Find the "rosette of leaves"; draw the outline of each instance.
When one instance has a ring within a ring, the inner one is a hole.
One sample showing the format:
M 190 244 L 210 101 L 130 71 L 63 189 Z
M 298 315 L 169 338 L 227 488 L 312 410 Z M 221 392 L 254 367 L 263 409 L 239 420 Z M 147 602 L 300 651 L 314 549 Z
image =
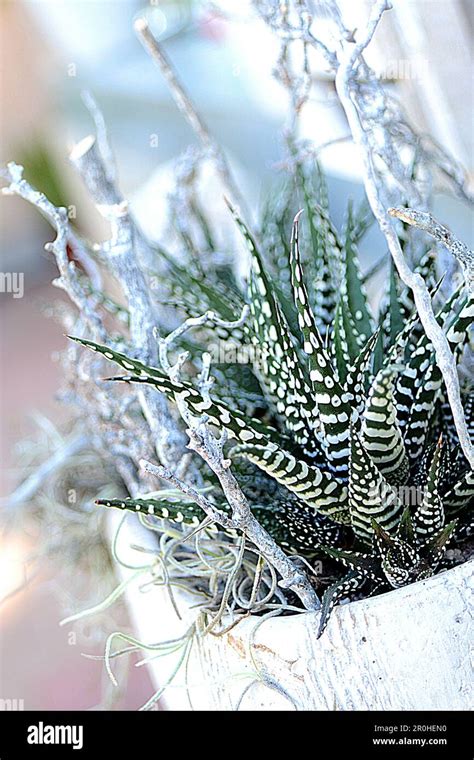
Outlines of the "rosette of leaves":
M 443 566 L 446 546 L 455 546 L 468 536 L 474 495 L 474 477 L 459 445 L 433 347 L 421 328 L 410 295 L 392 266 L 378 316 L 370 308 L 359 263 L 358 245 L 370 222 L 366 209 L 354 214 L 350 205 L 342 234 L 331 223 L 324 178 L 298 168 L 295 193 L 287 191 L 264 209 L 260 248 L 235 208 L 230 208 L 249 252 L 250 270 L 245 293 L 241 291 L 228 266 L 204 273 L 188 240 L 189 263 L 179 263 L 163 251 L 158 252 L 168 270 L 165 281 L 169 297 L 186 317 L 212 311 L 225 321 L 237 321 L 244 303 L 250 307 L 248 320 L 236 330 L 212 326 L 184 340 L 181 347 L 189 351 L 191 368 L 197 369 L 210 336 L 244 350 L 249 363 L 214 363 L 215 384 L 211 397 L 204 396 L 193 379 L 171 380 L 162 369 L 151 367 L 113 347 L 73 338 L 126 370 L 111 380 L 150 385 L 173 401 L 184 400 L 190 412 L 227 433 L 234 470 L 258 520 L 285 550 L 312 558 L 324 556 L 334 563 L 334 581 L 325 591 L 318 634 L 322 634 L 334 605 L 344 596 L 376 594 L 430 576 Z M 444 329 L 454 355 L 460 361 L 474 317 L 473 297 L 460 286 L 437 310 L 437 319 Z M 101 500 L 97 504 L 128 509 L 191 525 L 199 525 L 203 516 L 199 507 L 183 499 L 162 499 L 154 498 Z M 426 250 L 417 267 L 438 298 L 434 257 Z M 469 388 L 463 388 L 466 416 L 472 426 L 474 396 Z M 206 474 L 217 507 L 227 509 L 210 474 Z M 206 222 L 205 236 L 212 251 L 211 227 Z M 296 197 L 304 213 L 298 212 L 291 225 Z

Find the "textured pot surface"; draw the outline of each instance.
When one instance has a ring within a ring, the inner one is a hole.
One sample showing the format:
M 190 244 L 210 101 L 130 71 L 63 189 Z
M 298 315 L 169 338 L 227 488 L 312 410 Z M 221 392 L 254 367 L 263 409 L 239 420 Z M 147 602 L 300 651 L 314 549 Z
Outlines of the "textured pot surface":
M 472 709 L 472 670 L 470 662 L 470 641 L 472 637 L 473 560 L 434 577 L 377 597 L 339 606 L 334 610 L 324 636 L 316 640 L 318 613 L 311 613 L 267 620 L 260 625 L 257 616 L 249 617 L 222 637 L 206 636 L 193 645 L 187 673 L 187 691 L 183 671 L 166 691 L 162 705 L 169 709 L 202 709 L 223 710 L 246 709 L 359 710 L 441 710 Z M 146 643 L 155 643 L 182 635 L 197 614 L 190 607 L 197 599 L 178 594 L 177 601 L 183 620 L 178 619 L 166 592 L 159 586 L 141 594 L 135 586 L 130 588 L 128 600 L 139 638 Z M 162 685 L 173 668 L 172 656 L 150 661 L 150 670 L 156 686 Z M 133 526 L 120 543 L 134 543 L 137 539 Z M 267 684 L 259 680 L 259 672 L 265 675 Z M 278 684 L 279 690 L 272 688 L 272 683 Z

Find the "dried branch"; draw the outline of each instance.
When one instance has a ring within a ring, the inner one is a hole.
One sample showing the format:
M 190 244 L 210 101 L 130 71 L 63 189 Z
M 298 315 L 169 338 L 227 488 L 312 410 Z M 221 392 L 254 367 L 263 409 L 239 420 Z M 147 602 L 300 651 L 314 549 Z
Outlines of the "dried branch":
M 280 587 L 291 589 L 300 599 L 307 610 L 319 609 L 320 602 L 304 571 L 297 568 L 254 517 L 248 502 L 230 469 L 231 461 L 224 456 L 224 447 L 227 441 L 226 430 L 218 440 L 208 427 L 206 415 L 198 419 L 190 413 L 185 400 L 177 397 L 176 402 L 181 415 L 188 427 L 187 432 L 189 439 L 188 448 L 198 453 L 217 477 L 231 510 L 231 517 L 219 510 L 207 499 L 185 483 L 168 469 L 156 467 L 147 462 L 141 462 L 144 469 L 170 482 L 199 505 L 209 517 L 225 528 L 239 530 L 254 544 L 262 555 L 281 575 Z M 192 327 L 204 325 L 209 321 L 231 328 L 242 325 L 248 313 L 248 307 L 244 306 L 240 319 L 234 322 L 225 322 L 217 318 L 213 312 L 207 312 L 200 317 L 188 319 L 167 337 L 159 339 L 161 366 L 174 381 L 179 381 L 179 371 L 188 355 L 182 353 L 175 365 L 171 365 L 167 353 L 175 340 Z M 209 390 L 211 383 L 209 376 L 210 356 L 206 354 L 200 379 L 200 386 L 205 398 L 209 398 Z
M 223 458 L 222 441 L 218 441 L 209 430 L 205 422 L 200 421 L 187 431 L 190 439 L 189 448 L 199 454 L 217 476 L 225 496 L 232 510 L 232 517 L 221 511 L 202 494 L 181 480 L 168 469 L 156 466 L 143 460 L 142 465 L 145 471 L 167 481 L 201 507 L 208 517 L 227 530 L 240 530 L 256 547 L 269 564 L 273 566 L 281 575 L 280 586 L 291 590 L 299 597 L 306 610 L 316 610 L 320 608 L 319 600 L 305 573 L 294 565 L 291 559 L 284 554 L 264 528 L 262 528 L 251 512 L 248 502 L 230 470 L 230 461 Z
M 171 63 L 151 31 L 145 18 L 141 17 L 135 21 L 134 26 L 136 33 L 145 49 L 160 69 L 166 81 L 176 104 L 190 125 L 214 164 L 224 186 L 229 195 L 248 217 L 248 211 L 245 200 L 241 194 L 236 184 L 224 153 L 212 136 L 207 126 L 198 112 L 194 104 L 179 79 Z
M 94 122 L 96 132 L 98 148 L 103 160 L 107 173 L 107 178 L 112 185 L 117 182 L 117 172 L 114 154 L 111 149 L 107 127 L 104 117 L 93 95 L 88 90 L 81 93 L 82 99 Z
M 5 505 L 10 508 L 20 505 L 31 499 L 43 485 L 45 481 L 65 463 L 69 461 L 71 458 L 91 444 L 91 438 L 85 435 L 79 435 L 66 443 L 57 450 L 17 487 L 13 493 L 4 499 L 0 499 L 0 505 Z
M 167 351 L 177 339 L 190 329 L 194 327 L 204 326 L 208 323 L 218 326 L 230 329 L 240 327 L 244 324 L 249 312 L 249 307 L 245 303 L 240 319 L 233 321 L 227 321 L 220 318 L 212 311 L 208 311 L 198 317 L 192 317 L 187 319 L 165 338 L 161 338 L 157 336 L 159 347 L 159 353 L 161 366 L 169 373 L 172 369 L 167 358 Z M 184 357 L 187 358 L 187 354 L 183 354 Z M 180 362 L 184 361 L 181 358 Z
M 89 136 L 76 145 L 70 155 L 70 159 L 81 175 L 95 202 L 100 213 L 110 222 L 112 235 L 104 249 L 110 270 L 121 286 L 127 299 L 130 316 L 130 330 L 133 346 L 142 360 L 153 364 L 157 358 L 156 343 L 153 338 L 154 318 L 154 311 L 145 280 L 138 261 L 137 248 L 138 236 L 128 211 L 128 204 L 121 196 L 115 184 L 93 137 Z M 138 393 L 143 411 L 154 437 L 158 456 L 164 464 L 179 461 L 184 452 L 185 437 L 177 427 L 165 398 L 146 388 Z
M 45 245 L 46 250 L 52 252 L 55 257 L 60 275 L 53 283 L 56 287 L 63 289 L 78 309 L 82 317 L 98 340 L 105 340 L 106 332 L 100 317 L 96 312 L 92 300 L 88 296 L 79 280 L 76 266 L 73 261 L 69 261 L 67 247 L 71 237 L 71 232 L 66 208 L 54 206 L 43 193 L 36 191 L 23 177 L 23 167 L 11 161 L 2 173 L 3 177 L 11 184 L 1 189 L 3 195 L 17 195 L 36 207 L 56 231 L 56 237 L 54 241 Z
M 414 209 L 413 208 L 389 208 L 388 212 L 391 216 L 428 233 L 432 237 L 447 248 L 447 249 L 461 265 L 465 273 L 467 283 L 471 291 L 474 291 L 474 252 L 466 245 L 455 237 L 449 229 L 442 225 L 428 212 L 421 212 Z

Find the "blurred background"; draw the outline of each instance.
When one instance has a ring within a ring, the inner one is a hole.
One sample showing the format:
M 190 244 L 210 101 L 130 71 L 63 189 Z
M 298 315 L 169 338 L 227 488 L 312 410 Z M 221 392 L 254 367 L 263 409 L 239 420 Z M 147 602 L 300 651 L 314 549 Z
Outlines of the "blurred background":
M 190 0 L 155 0 L 146 5 L 140 0 L 4 0 L 0 1 L 1 77 L 0 162 L 15 161 L 25 166 L 25 176 L 56 204 L 77 207 L 77 228 L 90 239 L 103 240 L 108 232 L 66 159 L 71 146 L 94 129 L 80 93 L 90 89 L 103 111 L 116 155 L 122 191 L 131 198 L 137 216 L 147 233 L 158 238 L 164 223 L 166 194 L 171 187 L 173 162 L 195 138 L 176 107 L 161 76 L 133 34 L 132 21 L 139 12 L 145 14 L 155 35 L 159 37 L 185 86 L 211 130 L 228 155 L 249 206 L 255 210 L 275 174 L 283 153 L 281 134 L 287 114 L 287 95 L 272 76 L 278 50 L 276 40 L 253 14 L 248 0 L 207 3 Z M 60 370 L 54 357 L 66 344 L 57 322 L 47 318 L 48 304 L 63 297 L 50 283 L 57 271 L 43 246 L 53 235 L 34 209 L 17 198 L 5 197 L 0 202 L 1 273 L 24 273 L 24 297 L 0 292 L 0 362 L 1 494 L 9 494 L 26 474 L 19 465 L 27 438 L 39 427 L 62 421 L 67 412 L 55 399 Z M 394 0 L 394 10 L 384 17 L 376 40 L 367 53 L 369 62 L 400 98 L 415 126 L 431 134 L 472 173 L 473 169 L 473 91 L 472 42 L 474 4 L 469 0 Z M 0 699 L 23 699 L 26 709 L 87 709 L 99 703 L 103 676 L 103 663 L 83 659 L 80 653 L 102 654 L 102 643 L 87 638 L 71 644 L 66 631 L 57 627 L 63 613 L 55 592 L 54 573 L 47 561 L 25 587 L 25 560 L 34 542 L 34 530 L 0 537 Z M 346 136 L 348 130 L 331 82 L 321 68 L 321 76 L 314 81 L 311 102 L 305 109 L 301 133 L 317 147 Z M 336 223 L 340 223 L 348 197 L 363 198 L 359 159 L 350 142 L 338 141 L 321 151 L 322 163 L 328 175 L 331 205 Z M 434 212 L 469 244 L 474 240 L 470 210 L 460 201 L 439 193 Z M 135 710 L 150 694 L 151 686 L 144 668 L 135 671 L 117 707 Z M 347 27 L 356 28 L 366 21 L 369 3 L 357 0 L 340 2 Z M 362 253 L 367 263 L 380 256 L 381 238 L 374 229 L 368 236 Z

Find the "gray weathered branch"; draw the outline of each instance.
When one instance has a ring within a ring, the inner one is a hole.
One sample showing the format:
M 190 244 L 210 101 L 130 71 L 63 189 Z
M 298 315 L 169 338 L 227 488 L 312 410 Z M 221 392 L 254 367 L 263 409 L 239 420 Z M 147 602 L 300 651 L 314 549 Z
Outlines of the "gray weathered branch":
M 388 213 L 393 217 L 426 232 L 437 241 L 446 247 L 462 267 L 465 273 L 466 281 L 471 291 L 474 291 L 474 252 L 465 244 L 453 235 L 449 229 L 441 224 L 429 212 L 421 212 L 414 209 L 401 207 L 388 209 Z
M 84 320 L 88 325 L 96 339 L 105 340 L 106 332 L 101 319 L 79 280 L 75 263 L 69 260 L 67 249 L 68 243 L 71 238 L 71 233 L 66 209 L 54 206 L 44 194 L 34 189 L 23 177 L 23 167 L 11 161 L 1 175 L 10 183 L 7 187 L 2 188 L 2 195 L 17 195 L 36 207 L 42 215 L 51 225 L 56 232 L 56 237 L 54 241 L 45 245 L 46 250 L 51 251 L 55 257 L 60 277 L 53 282 L 58 287 L 65 290 L 72 302 L 76 305 Z
M 241 209 L 243 213 L 248 214 L 247 205 L 236 184 L 224 153 L 219 144 L 215 141 L 203 119 L 179 79 L 172 65 L 161 46 L 153 35 L 145 18 L 141 17 L 135 21 L 134 28 L 145 49 L 160 69 L 167 83 L 175 103 L 190 125 L 214 164 L 227 193 Z
M 183 419 L 188 427 L 187 432 L 189 439 L 188 448 L 196 452 L 202 458 L 217 477 L 231 510 L 231 517 L 221 511 L 200 493 L 185 483 L 168 469 L 155 467 L 150 463 L 142 463 L 146 471 L 165 479 L 192 499 L 217 523 L 224 527 L 242 531 L 268 561 L 281 575 L 280 585 L 293 591 L 297 594 L 304 606 L 310 610 L 318 609 L 320 605 L 317 595 L 303 570 L 297 569 L 291 559 L 285 555 L 265 529 L 260 525 L 253 515 L 248 502 L 230 469 L 231 461 L 224 456 L 224 448 L 227 438 L 225 431 L 218 440 L 208 426 L 205 415 L 198 419 L 190 412 L 184 399 L 177 397 L 177 405 Z M 244 307 L 242 315 L 235 323 L 228 323 L 218 319 L 212 312 L 208 312 L 200 317 L 188 319 L 167 337 L 159 339 L 161 366 L 174 381 L 179 381 L 179 371 L 186 356 L 184 353 L 173 366 L 166 355 L 174 341 L 192 327 L 203 325 L 210 321 L 230 327 L 240 326 L 246 318 L 248 309 Z M 200 380 L 201 393 L 209 400 L 209 389 L 211 384 L 209 376 L 210 356 L 207 354 L 203 362 L 203 369 Z
M 154 325 L 154 308 L 149 296 L 149 291 L 138 261 L 137 250 L 137 232 L 130 217 L 127 203 L 121 196 L 115 184 L 93 137 L 89 136 L 76 145 L 70 155 L 70 159 L 81 175 L 95 202 L 100 213 L 110 223 L 112 234 L 110 241 L 103 247 L 110 270 L 121 286 L 127 299 L 130 316 L 130 333 L 135 350 L 143 361 L 153 364 L 157 359 L 157 349 L 153 334 Z M 157 454 L 164 465 L 179 460 L 184 452 L 185 437 L 178 428 L 172 416 L 166 398 L 150 389 L 138 391 L 144 414 L 155 438 Z

